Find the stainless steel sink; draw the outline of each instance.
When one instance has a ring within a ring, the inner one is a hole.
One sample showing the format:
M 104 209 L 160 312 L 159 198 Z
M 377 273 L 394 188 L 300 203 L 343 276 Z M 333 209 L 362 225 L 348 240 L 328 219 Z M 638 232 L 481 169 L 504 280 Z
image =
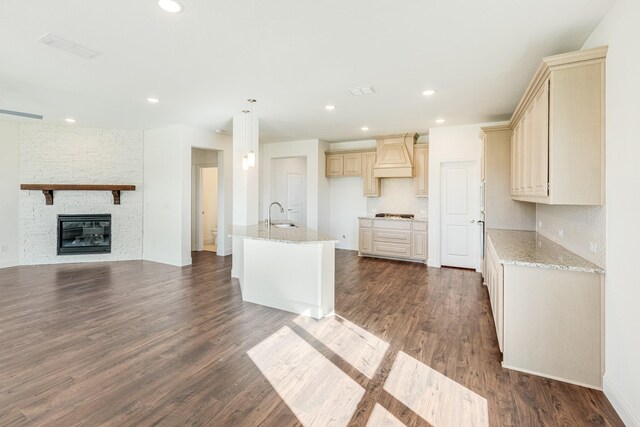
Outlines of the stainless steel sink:
M 292 223 L 277 223 L 272 225 L 278 228 L 297 228 L 297 225 L 296 225 Z

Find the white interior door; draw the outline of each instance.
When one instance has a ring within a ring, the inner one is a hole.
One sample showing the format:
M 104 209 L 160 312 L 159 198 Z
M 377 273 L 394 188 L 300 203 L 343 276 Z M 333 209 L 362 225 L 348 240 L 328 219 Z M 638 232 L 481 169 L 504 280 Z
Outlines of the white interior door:
M 287 183 L 288 219 L 297 223 L 301 223 L 302 217 L 301 218 L 302 208 L 302 178 L 301 174 L 289 173 L 287 175 Z
M 479 264 L 478 227 L 476 222 L 479 211 L 477 163 L 473 161 L 443 163 L 441 167 L 441 265 L 476 269 Z

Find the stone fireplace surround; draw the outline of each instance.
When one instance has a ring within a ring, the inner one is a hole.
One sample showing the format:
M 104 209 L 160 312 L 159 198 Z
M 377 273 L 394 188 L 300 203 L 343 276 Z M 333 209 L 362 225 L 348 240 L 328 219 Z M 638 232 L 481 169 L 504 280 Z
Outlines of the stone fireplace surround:
M 111 192 L 100 191 L 57 191 L 53 205 L 46 206 L 41 191 L 27 190 L 20 192 L 20 263 L 25 264 L 40 264 L 128 260 L 142 258 L 143 184 L 143 132 L 137 131 L 34 124 L 21 126 L 20 145 L 20 183 L 88 184 L 130 184 L 136 186 L 136 190 L 121 193 L 121 205 L 114 205 Z M 59 214 L 106 214 L 112 214 L 113 221 L 111 254 L 57 255 L 57 218 Z

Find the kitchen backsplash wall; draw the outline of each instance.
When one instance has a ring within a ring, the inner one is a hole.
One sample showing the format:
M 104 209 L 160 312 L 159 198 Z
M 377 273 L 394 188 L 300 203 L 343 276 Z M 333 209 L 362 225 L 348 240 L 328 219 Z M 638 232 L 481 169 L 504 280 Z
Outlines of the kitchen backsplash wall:
M 536 204 L 536 217 L 537 229 L 539 233 L 601 267 L 605 267 L 605 242 L 605 218 L 605 206 L 577 206 Z M 596 252 L 591 251 L 591 243 L 595 244 Z M 563 237 L 559 236 L 562 229 Z
M 426 218 L 428 215 L 428 198 L 419 198 L 415 196 L 415 186 L 413 178 L 387 178 L 381 180 L 381 196 L 378 198 L 367 198 L 367 214 L 382 213 L 382 212 L 391 213 L 412 213 L 417 217 Z

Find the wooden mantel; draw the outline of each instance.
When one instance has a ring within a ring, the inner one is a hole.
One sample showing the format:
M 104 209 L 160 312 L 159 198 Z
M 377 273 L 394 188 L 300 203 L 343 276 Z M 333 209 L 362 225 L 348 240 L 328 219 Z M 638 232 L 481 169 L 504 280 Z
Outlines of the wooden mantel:
M 119 205 L 120 203 L 120 191 L 133 191 L 136 189 L 135 185 L 97 185 L 91 184 L 87 185 L 65 184 L 21 184 L 20 189 L 23 190 L 41 190 L 45 197 L 46 205 L 53 205 L 53 191 L 111 191 L 113 196 L 114 204 Z

